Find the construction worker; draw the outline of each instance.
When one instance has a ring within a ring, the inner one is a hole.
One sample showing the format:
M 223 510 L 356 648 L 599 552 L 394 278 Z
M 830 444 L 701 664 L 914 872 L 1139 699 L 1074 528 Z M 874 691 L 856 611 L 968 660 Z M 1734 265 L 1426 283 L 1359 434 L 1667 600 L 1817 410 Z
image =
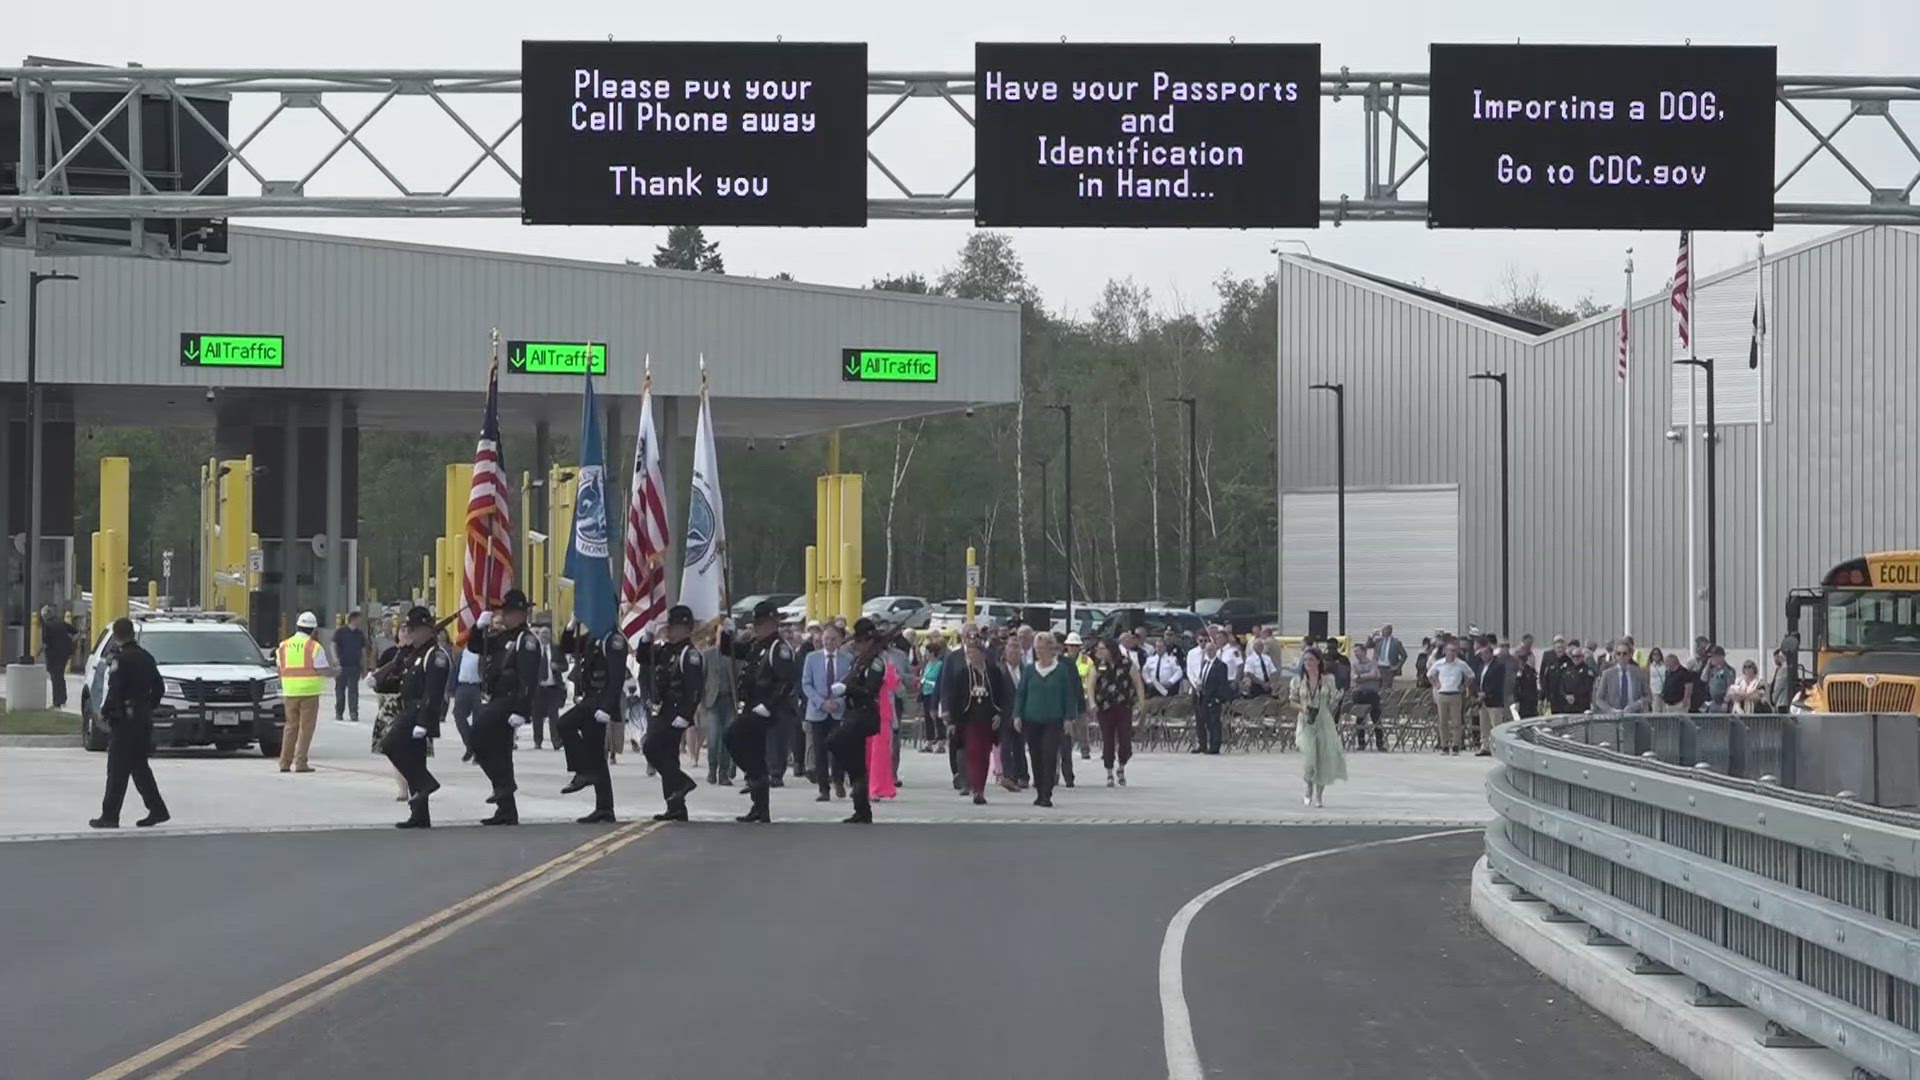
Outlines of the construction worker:
M 317 636 L 318 619 L 313 611 L 302 611 L 296 620 L 294 634 L 279 644 L 275 652 L 285 713 L 285 721 L 279 758 L 279 771 L 312 772 L 308 759 L 326 679 L 335 673 Z

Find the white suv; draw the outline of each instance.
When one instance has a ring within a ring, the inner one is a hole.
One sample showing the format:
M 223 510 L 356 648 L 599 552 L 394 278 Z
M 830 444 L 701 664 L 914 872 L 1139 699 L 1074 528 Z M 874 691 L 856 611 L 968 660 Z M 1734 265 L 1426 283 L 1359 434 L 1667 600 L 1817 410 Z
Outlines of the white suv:
M 153 656 L 164 686 L 163 697 L 152 718 L 154 748 L 210 745 L 220 750 L 237 750 L 256 743 L 264 757 L 278 756 L 285 713 L 275 665 L 236 616 L 215 612 L 164 611 L 132 616 L 138 642 Z M 109 728 L 97 709 L 105 699 L 107 664 L 104 660 L 109 635 L 104 631 L 87 659 L 81 701 L 83 743 L 94 752 L 107 749 Z

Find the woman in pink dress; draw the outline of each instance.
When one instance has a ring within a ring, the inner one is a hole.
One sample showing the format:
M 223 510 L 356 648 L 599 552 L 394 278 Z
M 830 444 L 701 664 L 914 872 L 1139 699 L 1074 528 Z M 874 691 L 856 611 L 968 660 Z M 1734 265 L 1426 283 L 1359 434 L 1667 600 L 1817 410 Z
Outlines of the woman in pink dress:
M 896 693 L 901 683 L 901 677 L 894 664 L 888 663 L 878 700 L 881 723 L 878 733 L 870 737 L 867 742 L 869 790 L 873 798 L 891 799 L 897 795 L 893 761 L 893 732 L 896 721 L 895 710 Z

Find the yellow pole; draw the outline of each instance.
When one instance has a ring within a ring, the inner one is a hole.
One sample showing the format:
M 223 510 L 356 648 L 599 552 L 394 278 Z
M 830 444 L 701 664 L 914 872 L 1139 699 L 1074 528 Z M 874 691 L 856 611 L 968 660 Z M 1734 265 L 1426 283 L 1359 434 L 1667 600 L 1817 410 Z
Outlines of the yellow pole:
M 147 582 L 147 603 L 150 610 L 159 610 L 159 580 L 150 578 Z
M 808 621 L 819 622 L 826 618 L 829 606 L 826 593 L 831 561 L 828 543 L 829 493 L 827 476 L 816 477 L 816 499 L 815 562 L 808 581 Z
M 840 432 L 837 428 L 829 432 L 827 453 L 826 474 L 835 476 L 841 472 L 840 462 L 841 456 L 840 452 L 841 448 Z
M 198 547 L 198 578 L 197 601 L 202 608 L 215 607 L 213 568 L 217 563 L 217 485 L 218 459 L 210 459 L 201 471 L 200 540 Z
M 823 563 L 821 570 L 823 598 L 821 621 L 842 614 L 842 576 L 843 552 L 839 511 L 840 489 L 840 477 L 835 473 L 822 478 L 825 492 L 822 519 L 824 523 L 820 549 Z
M 849 621 L 859 616 L 864 596 L 862 500 L 863 475 L 856 473 L 845 473 L 839 477 L 839 532 L 843 553 L 840 569 L 841 582 L 842 612 Z
M 92 622 L 96 627 L 106 625 L 104 618 L 106 610 L 105 568 L 108 555 L 105 529 L 91 533 L 91 555 L 89 586 L 92 597 Z
M 431 606 L 435 584 L 433 564 L 433 555 L 422 555 L 421 562 L 420 588 L 418 595 L 421 603 L 425 603 Z
M 847 575 L 840 580 L 840 590 L 837 603 L 837 613 L 846 615 L 851 620 L 859 610 L 858 590 L 851 575 Z M 843 566 L 851 565 L 855 557 L 852 544 L 843 541 L 841 545 L 841 562 Z
M 819 610 L 818 549 L 816 545 L 806 545 L 804 552 L 804 580 L 806 584 L 806 621 L 814 621 L 817 617 L 815 613 Z
M 466 511 L 471 485 L 472 467 L 471 463 L 452 463 L 445 467 L 445 516 L 437 600 L 439 616 L 443 618 L 457 610 L 462 601 L 464 574 Z
M 571 535 L 578 478 L 571 467 L 553 465 L 550 470 L 548 537 L 546 544 L 547 582 L 546 588 L 555 627 L 565 626 L 572 618 L 572 588 L 564 582 L 566 549 Z
M 521 474 L 518 526 L 519 539 L 518 566 L 527 571 L 531 578 L 532 555 L 531 484 L 531 471 L 523 470 Z M 533 590 L 527 589 L 530 599 Z
M 109 456 L 100 458 L 100 474 L 99 527 L 103 530 L 116 530 L 122 538 L 129 536 L 129 506 L 130 460 L 123 456 Z
M 969 623 L 974 621 L 977 595 L 977 574 L 976 549 L 971 545 L 966 548 L 965 557 L 966 562 L 965 595 L 966 604 L 965 609 L 966 618 Z

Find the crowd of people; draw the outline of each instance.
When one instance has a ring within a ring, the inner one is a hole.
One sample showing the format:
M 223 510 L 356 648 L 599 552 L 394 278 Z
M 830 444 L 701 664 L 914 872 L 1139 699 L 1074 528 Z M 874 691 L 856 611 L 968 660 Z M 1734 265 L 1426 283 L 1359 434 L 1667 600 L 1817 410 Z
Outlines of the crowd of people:
M 1106 787 L 1127 786 L 1136 715 L 1152 699 L 1185 697 L 1192 703 L 1192 754 L 1220 754 L 1226 706 L 1235 700 L 1277 698 L 1291 703 L 1306 806 L 1324 806 L 1325 788 L 1348 775 L 1339 719 L 1352 716 L 1355 748 L 1387 750 L 1382 701 L 1411 664 L 1413 684 L 1431 697 L 1440 754 L 1489 753 L 1496 724 L 1550 713 L 1785 712 L 1799 686 L 1790 657 L 1777 651 L 1767 680 L 1750 660 L 1736 672 L 1723 650 L 1701 637 L 1689 657 L 1652 648 L 1643 667 L 1632 637 L 1592 645 L 1558 636 L 1538 652 L 1531 634 L 1505 644 L 1492 634 L 1435 632 L 1411 655 L 1390 624 L 1351 642 L 1309 637 L 1284 651 L 1270 626 L 1240 638 L 1224 626 L 1211 627 L 1196 641 L 1133 630 L 1090 640 L 1022 625 L 968 624 L 955 635 L 908 631 L 867 620 L 782 626 L 777 608 L 763 603 L 747 629 L 717 619 L 698 626 L 687 608 L 674 607 L 661 633 L 630 645 L 618 630 L 596 635 L 570 624 L 557 636 L 516 590 L 478 628 L 468 649 L 450 648 L 443 623 L 416 607 L 366 678 L 381 701 L 371 748 L 392 760 L 409 828 L 427 827 L 426 797 L 439 787 L 425 765 L 445 715 L 492 784 L 490 824 L 518 824 L 512 756 L 526 728 L 535 749 L 564 750 L 572 777 L 562 794 L 593 788 L 594 809 L 582 822 L 614 821 L 610 767 L 625 751 L 642 753 L 667 805 L 659 820 L 686 820 L 685 800 L 702 770 L 709 786 L 738 786 L 752 799 L 742 822 L 770 821 L 769 789 L 786 787 L 789 772 L 821 801 L 850 800 L 853 823 L 872 821 L 872 800 L 896 796 L 909 719 L 917 720 L 916 750 L 945 756 L 953 790 L 981 806 L 994 786 L 1052 808 L 1058 790 L 1074 788 L 1097 740 Z M 279 655 L 283 679 L 325 671 L 336 678 L 336 719 L 357 717 L 356 664 L 323 660 L 304 620 Z M 129 778 L 148 792 L 130 753 L 111 759 L 107 824 L 117 820 L 119 796 Z M 149 691 L 135 671 L 129 685 L 109 692 L 109 716 L 134 710 Z M 358 658 L 373 651 L 356 624 L 335 633 L 335 656 Z M 305 740 L 288 733 L 280 766 L 307 772 Z

